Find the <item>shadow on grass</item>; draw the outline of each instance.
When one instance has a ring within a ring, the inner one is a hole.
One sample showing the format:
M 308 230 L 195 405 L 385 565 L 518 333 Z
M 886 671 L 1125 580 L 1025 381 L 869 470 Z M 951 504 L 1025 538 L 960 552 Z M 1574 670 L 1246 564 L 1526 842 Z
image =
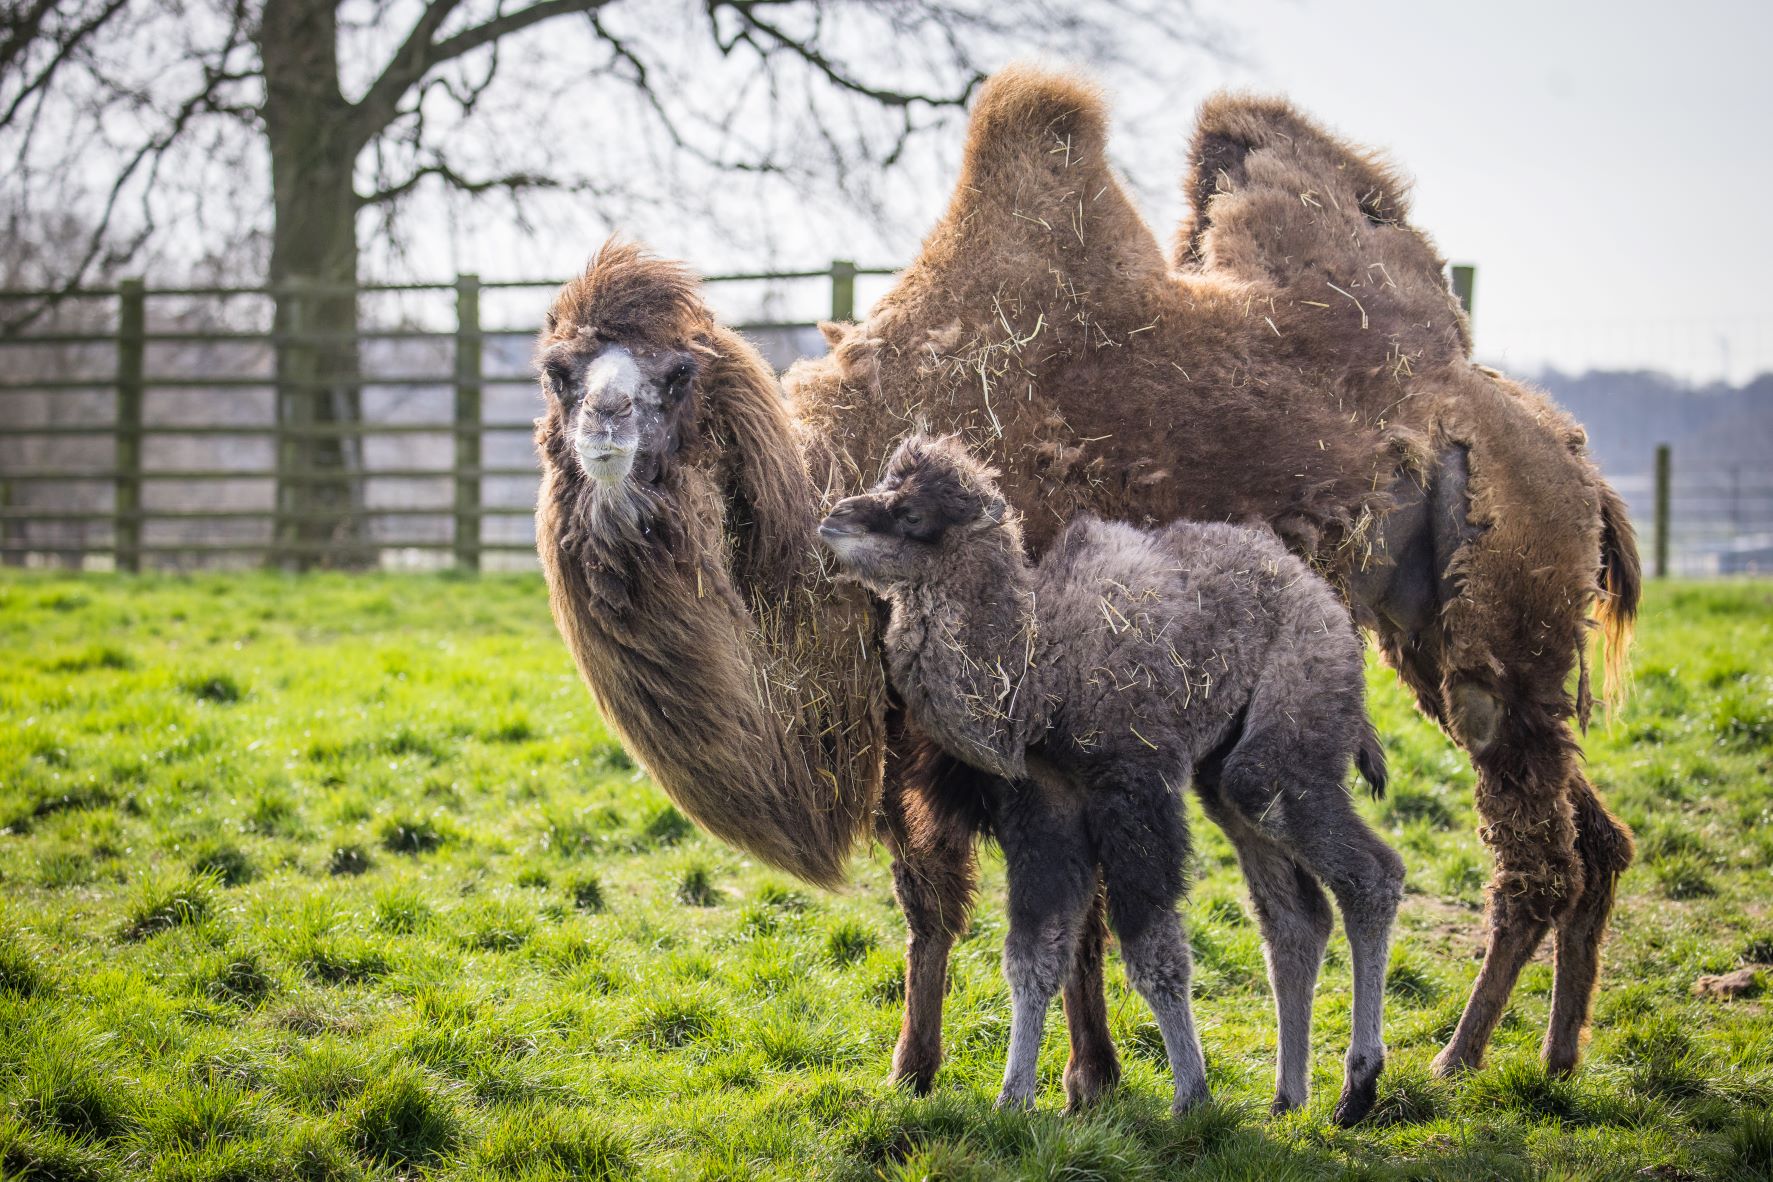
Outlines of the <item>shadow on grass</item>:
M 1455 1132 L 1442 1118 L 1446 1099 L 1412 1076 L 1398 1095 L 1381 1089 L 1382 1125 L 1394 1135 L 1387 1152 L 1375 1153 L 1371 1124 L 1349 1133 L 1327 1125 L 1328 1099 L 1305 1114 L 1270 1120 L 1249 1105 L 1215 1101 L 1173 1118 L 1164 1099 L 1125 1089 L 1086 1114 L 999 1111 L 983 1096 L 939 1092 L 924 1099 L 893 1093 L 855 1117 L 843 1131 L 837 1177 L 903 1179 L 1067 1178 L 1117 1182 L 1168 1177 L 1261 1179 L 1434 1178 L 1513 1179 L 1533 1176 L 1524 1132 L 1517 1123 L 1502 1121 L 1476 1134 Z

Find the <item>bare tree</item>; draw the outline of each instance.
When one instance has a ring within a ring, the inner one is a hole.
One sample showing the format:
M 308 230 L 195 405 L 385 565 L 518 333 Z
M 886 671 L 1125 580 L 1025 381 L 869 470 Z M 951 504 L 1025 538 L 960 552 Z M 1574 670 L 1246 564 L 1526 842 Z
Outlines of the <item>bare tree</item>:
M 1079 60 L 1160 63 L 1210 36 L 1186 4 L 1154 0 L 424 0 L 0 0 L 0 158 L 17 162 L 0 184 L 6 217 L 16 222 L 76 209 L 94 230 L 41 279 L 64 290 L 128 264 L 149 247 L 213 251 L 217 237 L 256 244 L 276 300 L 280 422 L 296 429 L 278 467 L 285 548 L 348 555 L 361 527 L 359 466 L 350 426 L 359 420 L 356 284 L 366 241 L 389 260 L 412 248 L 406 213 L 415 198 L 527 200 L 549 192 L 571 196 L 609 228 L 640 209 L 676 208 L 710 219 L 740 180 L 776 180 L 799 195 L 822 188 L 869 212 L 877 179 L 925 132 L 947 124 L 991 66 L 1012 55 L 1051 50 Z

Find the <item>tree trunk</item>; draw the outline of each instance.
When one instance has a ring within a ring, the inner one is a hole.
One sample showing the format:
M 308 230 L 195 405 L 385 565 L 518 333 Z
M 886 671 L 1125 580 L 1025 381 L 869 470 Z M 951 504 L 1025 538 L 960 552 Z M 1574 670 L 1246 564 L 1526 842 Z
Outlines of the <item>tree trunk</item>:
M 274 209 L 269 281 L 275 291 L 278 446 L 276 535 L 271 562 L 296 569 L 326 566 L 362 567 L 375 561 L 363 518 L 361 438 L 348 432 L 361 423 L 358 341 L 356 216 L 359 204 L 353 185 L 353 168 L 360 146 L 350 120 L 352 109 L 339 91 L 335 0 L 266 0 L 257 39 L 266 78 L 265 127 L 271 155 Z

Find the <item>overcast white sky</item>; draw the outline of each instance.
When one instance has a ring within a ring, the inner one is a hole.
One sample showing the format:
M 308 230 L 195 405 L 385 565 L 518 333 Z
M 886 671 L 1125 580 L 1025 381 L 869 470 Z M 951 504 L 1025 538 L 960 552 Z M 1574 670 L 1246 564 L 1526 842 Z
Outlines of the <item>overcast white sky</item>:
M 1448 258 L 1478 264 L 1475 333 L 1484 356 L 1523 370 L 1548 361 L 1566 368 L 1650 366 L 1701 378 L 1773 370 L 1773 0 L 1692 0 L 1678 4 L 1625 0 L 1413 0 L 1248 0 L 1222 9 L 1245 59 L 1190 87 L 1185 111 L 1217 81 L 1288 92 L 1300 105 L 1356 140 L 1386 148 L 1416 179 L 1414 220 L 1432 233 Z M 1163 234 L 1174 222 L 1177 205 L 1150 209 Z M 1128 93 L 1122 103 L 1145 105 L 1147 96 Z
M 1195 0 L 1226 30 L 1237 61 L 1181 53 L 1152 83 L 1105 77 L 1116 108 L 1115 158 L 1129 173 L 1155 231 L 1166 241 L 1179 213 L 1178 185 L 1195 106 L 1211 90 L 1228 85 L 1278 91 L 1353 140 L 1383 148 L 1416 180 L 1414 221 L 1433 234 L 1447 258 L 1478 265 L 1475 329 L 1481 356 L 1514 370 L 1655 367 L 1696 381 L 1773 371 L 1773 126 L 1773 0 L 1461 0 Z M 765 215 L 780 231 L 770 259 L 778 266 L 816 266 L 835 256 L 882 264 L 902 263 L 948 199 L 963 135 L 958 122 L 897 176 L 881 178 L 896 226 L 859 226 L 853 215 L 832 218 L 807 201 Z M 518 238 L 502 210 L 489 206 L 437 265 L 498 272 L 557 273 L 600 240 L 607 227 Z M 715 270 L 764 263 L 753 245 L 729 260 L 686 220 L 622 229 Z M 779 315 L 816 315 L 824 296 L 813 283 L 773 309 Z M 735 315 L 746 297 L 735 288 L 715 295 Z M 884 283 L 862 284 L 863 304 Z

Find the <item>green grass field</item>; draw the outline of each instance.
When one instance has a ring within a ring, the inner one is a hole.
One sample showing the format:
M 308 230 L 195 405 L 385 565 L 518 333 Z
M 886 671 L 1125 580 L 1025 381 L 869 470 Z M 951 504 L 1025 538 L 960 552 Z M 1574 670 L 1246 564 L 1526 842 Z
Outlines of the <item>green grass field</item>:
M 1426 1072 L 1475 975 L 1486 859 L 1475 832 L 1469 769 L 1377 668 L 1374 705 L 1395 771 L 1391 798 L 1361 805 L 1406 855 L 1410 879 L 1389 979 L 1389 1065 L 1376 1118 L 1352 1132 L 1329 1126 L 1348 1021 L 1347 949 L 1338 935 L 1319 991 L 1313 1103 L 1284 1119 L 1266 1116 L 1275 1039 L 1260 950 L 1228 844 L 1194 812 L 1200 866 L 1186 915 L 1198 962 L 1196 997 L 1217 1102 L 1173 1121 L 1156 1025 L 1114 967 L 1108 1006 L 1128 1072 L 1119 1094 L 1085 1118 L 1061 1114 L 1062 1022 L 1049 1025 L 1040 1107 L 1031 1115 L 993 1112 L 1009 1016 L 998 960 L 1003 932 L 1001 862 L 989 858 L 982 908 L 953 961 L 946 1062 L 934 1095 L 917 1100 L 884 1083 L 901 1003 L 902 930 L 881 851 L 858 858 L 853 888 L 837 896 L 802 887 L 697 834 L 604 732 L 553 631 L 538 578 L 354 577 L 74 578 L 7 574 L 0 590 L 0 1177 L 39 1179 L 117 1178 L 1020 1177 L 1056 1179 L 1422 1177 L 1767 1178 L 1773 1162 L 1773 1025 L 1766 997 L 1694 998 L 1695 977 L 1773 960 L 1773 584 L 1656 586 L 1641 626 L 1635 699 L 1588 743 L 1593 776 L 1638 834 L 1641 859 L 1625 879 L 1586 1067 L 1574 1081 L 1547 1080 L 1536 1061 L 1551 974 L 1546 952 L 1529 967 L 1484 1071 L 1449 1085 Z

